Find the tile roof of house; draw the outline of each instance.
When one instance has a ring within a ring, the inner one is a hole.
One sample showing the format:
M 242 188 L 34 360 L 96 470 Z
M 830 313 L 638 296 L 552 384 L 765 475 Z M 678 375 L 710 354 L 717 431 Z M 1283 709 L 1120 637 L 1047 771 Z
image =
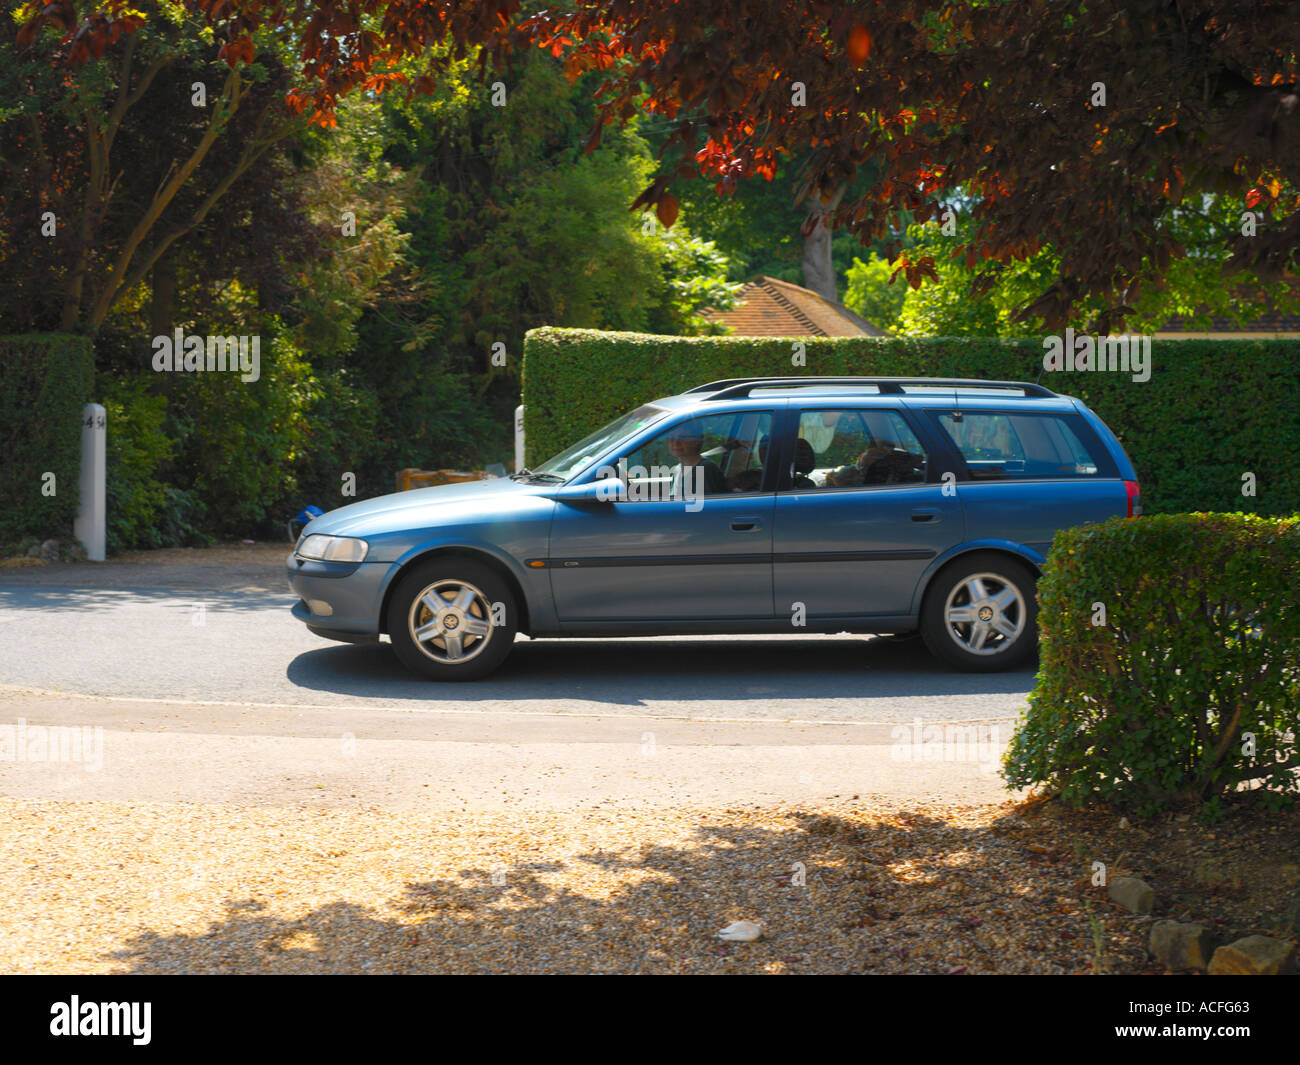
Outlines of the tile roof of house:
M 705 318 L 731 328 L 735 335 L 773 337 L 814 336 L 843 337 L 868 336 L 886 336 L 884 332 L 840 303 L 834 303 L 806 288 L 765 276 L 758 276 L 740 290 L 738 305 L 730 310 L 711 310 L 704 313 Z

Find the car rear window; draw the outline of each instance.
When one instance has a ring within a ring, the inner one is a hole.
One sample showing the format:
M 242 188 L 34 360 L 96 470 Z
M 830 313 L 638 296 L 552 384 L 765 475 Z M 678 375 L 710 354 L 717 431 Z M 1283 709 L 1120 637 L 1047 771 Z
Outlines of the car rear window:
M 1051 413 L 955 412 L 936 412 L 934 419 L 964 460 L 973 480 L 1084 478 L 1117 476 L 1112 460 L 1093 432 L 1077 415 Z

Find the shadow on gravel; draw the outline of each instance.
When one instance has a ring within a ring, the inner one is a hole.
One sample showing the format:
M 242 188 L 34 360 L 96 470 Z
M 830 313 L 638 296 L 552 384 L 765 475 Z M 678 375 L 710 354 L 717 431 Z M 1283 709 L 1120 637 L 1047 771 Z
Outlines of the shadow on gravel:
M 1145 950 L 1152 918 L 1172 917 L 1213 926 L 1218 943 L 1255 933 L 1286 936 L 1284 907 L 1297 886 L 1296 866 L 1285 861 L 1300 843 L 1300 817 L 1244 809 L 1217 826 L 1154 819 L 1120 830 L 1113 810 L 1078 813 L 1032 806 L 859 813 L 842 801 L 832 815 L 811 811 L 725 811 L 700 822 L 687 837 L 644 821 L 638 831 L 605 823 L 595 834 L 608 849 L 585 849 L 549 824 L 474 836 L 480 851 L 510 853 L 515 859 L 458 868 L 453 854 L 464 854 L 456 827 L 426 837 L 422 857 L 444 875 L 401 883 L 366 874 L 374 900 L 320 904 L 295 920 L 271 914 L 259 899 L 230 900 L 197 934 L 141 933 L 111 957 L 133 973 L 365 973 L 624 973 L 797 972 L 970 974 L 983 973 L 1160 972 Z M 1093 860 L 1148 880 L 1157 894 L 1154 916 L 1131 915 L 1106 900 L 1106 889 L 1090 882 Z M 292 895 L 300 881 L 313 891 L 314 867 L 271 856 L 268 863 Z M 737 919 L 763 921 L 767 929 L 756 943 L 723 943 L 715 933 Z M 368 863 L 410 863 L 410 834 L 401 834 L 390 855 L 376 840 L 362 845 Z M 1211 880 L 1202 875 L 1207 861 L 1218 871 Z M 329 846 L 351 846 L 332 832 Z
M 647 701 L 637 693 L 652 693 L 651 701 L 724 700 L 751 701 L 756 698 L 866 698 L 1027 693 L 1033 686 L 1034 668 L 994 674 L 968 674 L 951 671 L 928 653 L 918 638 L 900 640 L 827 637 L 806 640 L 738 639 L 608 640 L 519 640 L 499 674 L 474 683 L 442 683 L 420 680 L 403 668 L 386 645 L 341 645 L 304 652 L 291 661 L 286 676 L 295 686 L 308 690 L 375 699 L 404 699 L 461 705 L 485 700 L 577 698 L 637 706 Z
M 474 836 L 481 850 L 515 854 L 515 860 L 458 869 L 436 833 L 425 838 L 424 860 L 447 871 L 440 877 L 391 883 L 369 873 L 363 880 L 376 886 L 373 902 L 328 902 L 293 920 L 274 915 L 257 899 L 228 900 L 203 933 L 142 933 L 110 957 L 130 973 L 366 973 L 799 973 L 1161 973 L 1146 951 L 1151 919 L 1170 917 L 1212 926 L 1219 944 L 1253 933 L 1288 937 L 1285 907 L 1300 881 L 1292 856 L 1300 843 L 1300 815 L 1242 807 L 1216 826 L 1151 818 L 1120 830 L 1115 811 L 1066 812 L 1053 803 L 978 809 L 861 810 L 841 801 L 831 814 L 805 810 L 720 812 L 699 823 L 685 839 L 672 827 L 667 843 L 653 821 L 642 824 L 640 840 L 629 828 L 602 824 L 596 834 L 607 849 L 585 849 L 548 824 Z M 1106 900 L 1106 889 L 1091 883 L 1092 861 L 1147 879 L 1157 894 L 1155 915 L 1132 915 Z M 724 943 L 715 933 L 738 919 L 763 921 L 766 932 L 756 943 Z M 299 880 L 315 880 L 314 866 L 268 857 L 291 896 Z M 382 869 L 395 859 L 371 839 L 359 848 Z M 393 842 L 399 861 L 410 853 L 411 835 Z M 459 828 L 442 828 L 461 854 Z M 330 846 L 349 846 L 332 833 Z
M 1091 940 L 1082 907 L 1065 915 L 1056 899 L 1078 879 L 1081 863 L 1049 868 L 1015 840 L 1015 819 L 1002 817 L 986 828 L 955 828 L 936 818 L 906 813 L 891 821 L 796 813 L 716 818 L 700 824 L 689 841 L 630 843 L 622 832 L 617 849 L 546 856 L 550 836 L 539 839 L 537 859 L 449 870 L 443 877 L 392 884 L 392 894 L 367 906 L 337 900 L 293 920 L 272 914 L 261 900 L 230 900 L 205 931 L 194 934 L 141 933 L 112 957 L 131 973 L 717 973 L 1087 971 Z M 737 919 L 760 919 L 767 925 L 763 939 L 749 943 L 725 943 L 715 933 Z

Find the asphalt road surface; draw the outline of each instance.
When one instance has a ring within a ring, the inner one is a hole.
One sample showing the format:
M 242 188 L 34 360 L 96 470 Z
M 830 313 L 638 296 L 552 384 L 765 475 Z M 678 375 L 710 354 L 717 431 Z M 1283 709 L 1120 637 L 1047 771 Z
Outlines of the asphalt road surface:
M 920 641 L 848 636 L 734 637 L 519 641 L 500 675 L 476 683 L 435 684 L 407 674 L 386 646 L 339 645 L 313 636 L 288 611 L 294 599 L 282 580 L 284 547 L 263 544 L 231 562 L 221 551 L 136 556 L 133 562 L 0 570 L 0 720 L 102 728 L 106 773 L 0 759 L 0 788 L 13 795 L 254 801 L 373 801 L 395 806 L 428 799 L 430 786 L 469 805 L 668 800 L 686 802 L 802 799 L 848 791 L 984 800 L 1005 797 L 995 773 L 992 745 L 928 763 L 918 751 L 919 727 L 960 723 L 1003 747 L 1034 679 L 1030 670 L 988 675 L 954 673 L 927 655 Z

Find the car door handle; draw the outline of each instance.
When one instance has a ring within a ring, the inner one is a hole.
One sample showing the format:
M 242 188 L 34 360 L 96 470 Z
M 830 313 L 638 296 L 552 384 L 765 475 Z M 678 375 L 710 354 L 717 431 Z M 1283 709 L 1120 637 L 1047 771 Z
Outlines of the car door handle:
M 743 532 L 744 531 L 754 531 L 760 527 L 760 522 L 758 518 L 754 517 L 736 517 L 731 519 L 730 526 L 733 531 Z
M 916 508 L 911 511 L 911 520 L 914 522 L 937 522 L 939 519 L 939 512 L 937 508 Z

